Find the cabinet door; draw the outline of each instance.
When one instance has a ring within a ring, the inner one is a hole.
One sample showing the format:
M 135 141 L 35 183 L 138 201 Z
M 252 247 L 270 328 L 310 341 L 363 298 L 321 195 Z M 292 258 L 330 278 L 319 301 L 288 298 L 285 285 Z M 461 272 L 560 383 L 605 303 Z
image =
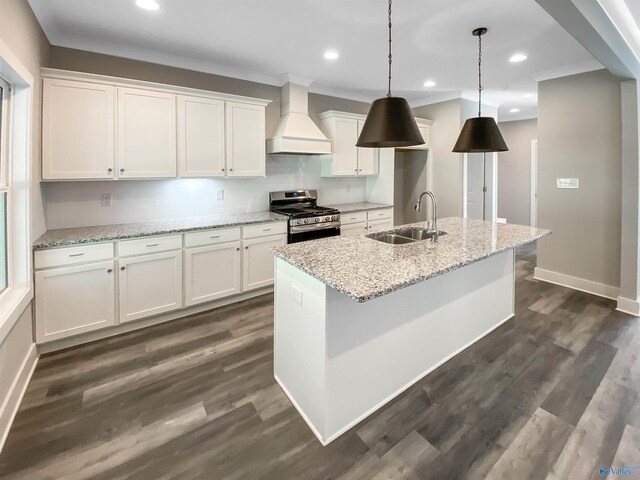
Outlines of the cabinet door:
M 287 243 L 286 235 L 274 236 L 243 240 L 243 291 L 251 290 L 267 286 L 272 285 L 274 281 L 274 257 L 271 252 L 271 248 L 284 245 Z
M 368 232 L 367 223 L 365 222 L 360 222 L 344 225 L 342 225 L 340 231 L 342 236 L 352 236 L 356 235 L 365 234 Z
M 421 150 L 427 150 L 430 148 L 431 140 L 431 125 L 426 125 L 418 124 L 418 128 L 422 136 L 425 143 L 424 144 L 410 147 L 406 147 L 410 149 Z
M 358 172 L 358 147 L 355 146 L 358 136 L 358 120 L 354 119 L 339 118 L 335 118 L 333 132 L 333 146 L 332 175 L 337 176 L 355 176 Z
M 225 109 L 224 102 L 219 100 L 196 97 L 178 96 L 177 100 L 178 116 L 178 153 L 179 175 L 183 177 L 213 177 L 225 175 Z
M 98 263 L 39 271 L 35 272 L 36 322 L 36 335 L 38 343 L 59 339 L 115 325 L 115 291 L 114 261 L 107 261 Z
M 265 130 L 265 107 L 240 103 L 226 102 L 226 149 L 228 176 L 265 176 L 266 155 Z
M 115 155 L 115 87 L 90 83 L 53 79 L 43 79 L 43 109 L 42 154 L 42 178 L 46 180 L 67 179 L 114 179 Z
M 174 310 L 182 307 L 182 251 L 176 251 L 119 259 L 119 286 L 120 322 L 122 323 Z
M 140 89 L 118 88 L 118 178 L 163 178 L 176 176 L 176 95 Z
M 186 307 L 240 293 L 240 279 L 241 275 L 240 262 L 240 241 L 189 249 L 185 250 L 185 273 Z
M 369 175 L 378 175 L 378 148 L 357 148 L 358 166 L 358 175 L 364 176 Z M 358 120 L 358 138 L 364 125 L 364 120 Z
M 393 220 L 390 218 L 386 219 L 373 221 L 368 221 L 368 229 L 369 233 L 374 233 L 394 229 Z

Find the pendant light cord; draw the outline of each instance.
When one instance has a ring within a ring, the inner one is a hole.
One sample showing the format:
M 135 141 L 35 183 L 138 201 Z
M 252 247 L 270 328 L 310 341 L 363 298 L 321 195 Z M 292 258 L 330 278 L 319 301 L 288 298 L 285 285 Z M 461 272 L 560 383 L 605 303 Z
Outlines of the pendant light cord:
M 387 97 L 391 98 L 391 86 L 392 64 L 392 36 L 391 32 L 392 28 L 392 0 L 389 0 L 388 5 L 389 5 L 388 10 L 388 28 L 389 32 L 388 41 L 389 46 L 388 61 L 388 88 Z
M 478 77 L 479 81 L 478 85 L 479 97 L 479 104 L 478 117 L 481 117 L 481 112 L 482 92 L 483 88 L 482 83 L 482 72 L 481 68 L 482 56 L 482 34 L 478 35 L 479 44 L 478 67 Z

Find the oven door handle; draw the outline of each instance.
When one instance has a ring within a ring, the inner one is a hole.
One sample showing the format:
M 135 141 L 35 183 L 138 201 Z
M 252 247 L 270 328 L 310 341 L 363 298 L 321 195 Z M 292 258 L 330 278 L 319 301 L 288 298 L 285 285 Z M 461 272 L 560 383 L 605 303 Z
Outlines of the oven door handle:
M 317 230 L 340 228 L 340 221 L 334 221 L 332 222 L 326 222 L 314 224 L 300 225 L 290 226 L 290 232 L 292 233 L 305 232 Z

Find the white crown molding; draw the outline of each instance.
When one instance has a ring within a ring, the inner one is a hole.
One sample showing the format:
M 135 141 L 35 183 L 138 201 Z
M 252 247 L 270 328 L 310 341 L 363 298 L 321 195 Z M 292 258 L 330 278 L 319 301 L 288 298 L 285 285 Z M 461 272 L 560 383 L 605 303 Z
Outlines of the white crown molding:
M 295 74 L 290 73 L 286 73 L 280 77 L 279 82 L 280 80 L 280 86 L 284 86 L 285 84 L 290 83 L 302 86 L 307 88 L 313 83 L 313 79 L 303 76 Z
M 309 89 L 310 94 L 311 93 L 345 99 L 369 104 L 376 99 L 371 97 L 372 96 L 356 94 L 351 91 L 334 87 L 325 86 L 317 84 L 313 84 Z
M 606 68 L 601 63 L 594 59 L 589 61 L 577 64 L 569 65 L 553 69 L 543 71 L 538 73 L 535 78 L 538 82 L 584 73 L 599 70 Z
M 498 119 L 498 123 L 505 123 L 517 121 L 529 120 L 538 118 L 537 112 L 531 112 L 527 113 L 526 112 L 522 113 L 514 114 L 509 113 L 509 118 L 504 120 Z
M 414 108 L 457 99 L 462 99 L 477 103 L 478 99 L 478 95 L 477 92 L 469 91 L 452 91 L 450 92 L 443 92 L 421 99 L 409 102 L 410 106 Z M 489 102 L 485 99 L 482 103 L 483 106 L 494 108 L 498 108 L 501 103 Z

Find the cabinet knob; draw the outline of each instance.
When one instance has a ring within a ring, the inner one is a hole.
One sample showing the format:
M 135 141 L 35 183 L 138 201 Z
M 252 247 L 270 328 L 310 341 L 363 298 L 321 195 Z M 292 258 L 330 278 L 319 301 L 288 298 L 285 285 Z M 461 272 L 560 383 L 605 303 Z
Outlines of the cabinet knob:
M 233 171 L 233 168 L 230 168 L 229 170 L 230 172 Z
M 358 172 L 358 171 L 357 167 L 354 171 L 357 172 Z
M 241 249 L 238 247 L 237 246 L 236 251 L 239 251 Z
M 125 266 L 123 266 L 119 269 L 122 271 L 126 270 L 125 269 Z
M 357 170 L 361 172 L 363 170 L 361 169 Z
M 108 269 L 107 272 L 108 273 L 112 273 L 113 270 L 112 269 Z
M 248 250 L 249 246 L 245 246 L 245 250 Z
M 108 168 L 108 173 L 110 173 L 114 170 L 112 168 Z
M 123 168 L 121 168 L 120 171 L 122 173 L 126 170 Z
M 225 170 L 225 168 L 222 168 L 221 171 L 224 172 Z

